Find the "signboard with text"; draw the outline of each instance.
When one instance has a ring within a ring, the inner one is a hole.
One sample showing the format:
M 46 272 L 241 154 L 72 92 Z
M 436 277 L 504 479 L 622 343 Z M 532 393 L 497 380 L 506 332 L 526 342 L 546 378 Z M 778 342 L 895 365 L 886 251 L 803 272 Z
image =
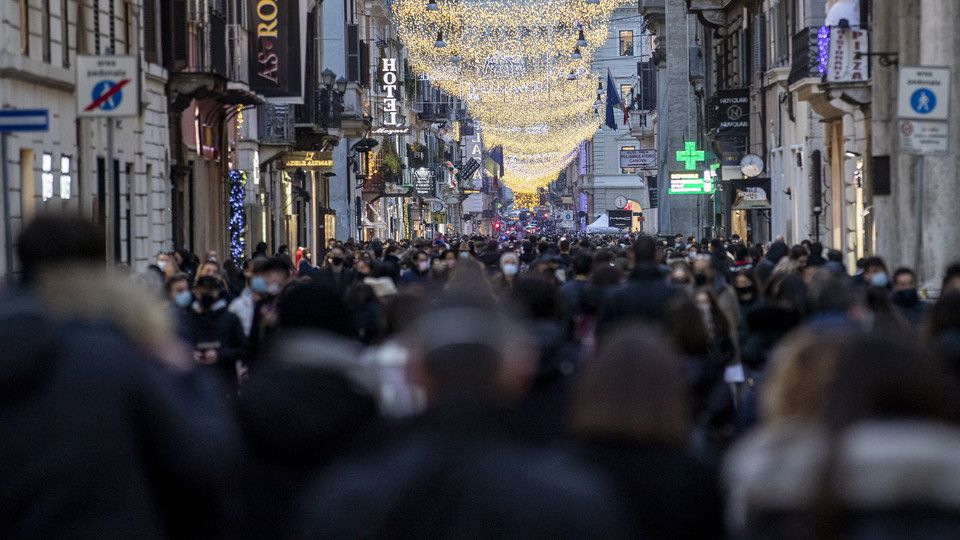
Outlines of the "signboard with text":
M 630 210 L 608 210 L 608 215 L 609 227 L 620 229 L 620 230 L 627 231 L 631 229 L 633 224 L 633 212 Z
M 906 119 L 899 121 L 899 136 L 901 149 L 904 153 L 916 155 L 942 155 L 948 153 L 950 140 L 949 123 L 945 122 L 913 120 Z
M 826 69 L 826 82 L 867 82 L 870 78 L 870 64 L 869 57 L 864 55 L 869 52 L 869 35 L 867 29 L 856 27 L 845 28 L 837 27 L 831 27 L 830 32 L 828 58 Z
M 620 168 L 637 168 L 651 170 L 657 169 L 657 157 L 655 149 L 620 149 Z
M 139 75 L 135 56 L 96 56 L 82 55 L 77 57 L 77 79 L 75 96 L 77 101 L 77 117 L 134 117 L 139 115 Z
M 284 157 L 283 163 L 285 168 L 320 169 L 330 169 L 333 165 L 332 152 L 288 152 Z
M 713 121 L 716 128 L 718 137 L 745 137 L 749 135 L 750 123 L 750 102 L 749 89 L 720 90 L 712 101 L 713 109 L 712 113 L 714 116 Z
M 250 69 L 249 83 L 251 90 L 266 97 L 269 102 L 299 104 L 303 103 L 303 79 L 304 65 L 302 51 L 305 47 L 305 37 L 300 26 L 305 26 L 305 9 L 301 9 L 303 0 L 250 0 L 251 32 L 250 57 L 249 61 Z

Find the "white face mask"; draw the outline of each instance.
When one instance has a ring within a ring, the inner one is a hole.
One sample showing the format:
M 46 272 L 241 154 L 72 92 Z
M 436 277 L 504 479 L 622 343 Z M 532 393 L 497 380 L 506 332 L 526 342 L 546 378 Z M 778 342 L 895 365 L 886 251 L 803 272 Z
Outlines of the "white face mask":
M 429 270 L 430 266 L 430 265 L 429 261 L 423 261 L 418 263 L 418 268 L 420 272 L 425 272 Z
M 507 263 L 502 266 L 502 270 L 504 275 L 509 276 L 515 276 L 518 272 L 518 265 L 511 263 Z
M 156 262 L 158 267 L 161 271 L 165 271 L 165 270 L 167 266 L 167 261 L 165 260 L 161 260 Z

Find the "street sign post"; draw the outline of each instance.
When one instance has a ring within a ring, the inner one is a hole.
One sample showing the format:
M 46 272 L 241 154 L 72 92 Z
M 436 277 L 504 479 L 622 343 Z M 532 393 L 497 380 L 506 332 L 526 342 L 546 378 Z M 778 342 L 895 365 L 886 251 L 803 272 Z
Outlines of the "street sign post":
M 913 120 L 905 119 L 899 121 L 899 134 L 901 150 L 905 153 L 916 155 L 940 155 L 947 154 L 949 149 L 949 124 L 945 122 Z
M 949 147 L 950 136 L 949 129 L 950 80 L 951 74 L 950 68 L 922 66 L 902 66 L 899 73 L 898 98 L 899 135 L 901 149 L 905 154 L 926 155 L 946 153 Z M 924 209 L 924 158 L 916 159 L 916 196 L 915 217 L 917 225 L 916 229 L 914 269 L 920 271 L 923 260 L 923 241 L 922 228 Z
M 0 173 L 2 173 L 4 238 L 5 246 L 5 272 L 8 283 L 13 277 L 13 242 L 10 215 L 9 182 L 8 169 L 8 152 L 7 137 L 10 132 L 45 132 L 49 130 L 49 111 L 45 109 L 12 109 L 8 110 L 0 110 Z
M 94 56 L 82 55 L 77 57 L 77 82 L 76 86 L 77 112 L 78 117 L 134 117 L 139 115 L 139 74 L 137 70 L 136 58 L 132 56 Z
M 902 119 L 936 120 L 945 121 L 949 119 L 950 87 L 950 78 L 951 72 L 949 68 L 933 67 L 915 67 L 905 66 L 900 68 L 898 102 L 898 117 Z
M 48 131 L 49 127 L 49 113 L 48 109 L 13 109 L 9 110 L 0 110 L 0 133 L 31 131 Z

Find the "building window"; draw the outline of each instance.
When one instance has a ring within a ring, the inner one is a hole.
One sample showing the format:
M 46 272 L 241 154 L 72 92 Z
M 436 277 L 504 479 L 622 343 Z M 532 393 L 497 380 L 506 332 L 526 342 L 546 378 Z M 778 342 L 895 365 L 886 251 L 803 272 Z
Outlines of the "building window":
M 116 41 L 117 36 L 116 31 L 116 10 L 115 8 L 116 0 L 108 0 L 108 15 L 109 47 L 109 54 L 117 54 Z
M 50 0 L 42 0 L 42 19 L 41 23 L 42 45 L 42 61 L 49 63 L 51 59 L 51 19 Z
M 632 86 L 629 84 L 621 84 L 619 90 L 622 106 L 630 106 L 632 99 Z
M 621 168 L 622 174 L 637 174 L 637 168 L 633 167 L 629 167 L 627 168 Z M 635 146 L 621 146 L 621 151 L 637 150 Z
M 53 155 L 48 153 L 43 153 L 41 163 L 41 182 L 42 200 L 46 201 L 54 196 L 54 176 L 52 167 L 53 163 Z
M 64 200 L 70 199 L 72 187 L 72 177 L 70 172 L 71 168 L 71 160 L 70 156 L 62 155 L 60 162 L 60 183 L 59 190 L 60 198 Z
M 133 50 L 134 31 L 133 26 L 133 17 L 132 13 L 133 9 L 129 1 L 125 0 L 122 5 L 122 11 L 124 30 L 124 41 L 125 53 L 129 55 Z
M 28 0 L 19 0 L 19 11 L 20 33 L 20 46 L 21 54 L 25 55 L 29 55 L 29 9 Z
M 92 6 L 94 51 L 95 55 L 100 55 L 101 51 L 100 42 L 100 17 L 101 13 L 99 0 L 93 0 Z
M 634 46 L 633 41 L 634 35 L 632 30 L 621 30 L 619 33 L 619 52 L 620 56 L 634 56 Z
M 61 27 L 61 35 L 62 67 L 66 68 L 70 68 L 69 29 L 68 0 L 61 0 L 60 5 Z

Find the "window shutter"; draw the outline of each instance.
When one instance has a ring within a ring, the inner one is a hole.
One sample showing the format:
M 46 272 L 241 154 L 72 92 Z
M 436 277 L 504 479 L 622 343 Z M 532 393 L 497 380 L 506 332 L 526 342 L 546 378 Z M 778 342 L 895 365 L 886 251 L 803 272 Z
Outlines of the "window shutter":
M 357 24 L 347 24 L 347 78 L 349 82 L 361 83 L 361 78 L 359 28 Z
M 144 33 L 144 54 L 146 62 L 155 64 L 160 63 L 158 41 L 156 0 L 143 0 L 142 14 Z
M 362 87 L 370 87 L 370 44 L 365 41 L 361 40 L 359 41 L 360 61 L 360 83 Z

